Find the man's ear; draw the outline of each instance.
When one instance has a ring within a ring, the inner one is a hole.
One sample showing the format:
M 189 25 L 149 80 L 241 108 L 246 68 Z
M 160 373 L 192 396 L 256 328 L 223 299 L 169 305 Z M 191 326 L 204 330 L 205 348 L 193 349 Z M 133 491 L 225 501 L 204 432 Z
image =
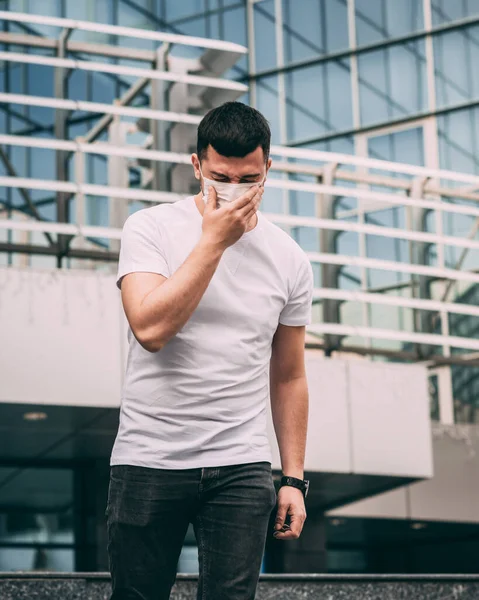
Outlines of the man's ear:
M 199 161 L 198 155 L 194 152 L 191 157 L 191 161 L 194 169 L 195 178 L 199 180 L 200 180 Z
M 266 166 L 266 171 L 265 180 L 270 168 L 272 164 L 272 159 L 270 158 L 269 157 Z

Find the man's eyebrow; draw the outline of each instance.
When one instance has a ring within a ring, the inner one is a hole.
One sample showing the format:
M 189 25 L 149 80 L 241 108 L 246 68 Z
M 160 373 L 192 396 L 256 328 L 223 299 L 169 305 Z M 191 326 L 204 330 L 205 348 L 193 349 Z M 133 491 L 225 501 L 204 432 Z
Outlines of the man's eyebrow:
M 259 177 L 262 173 L 254 173 L 252 174 L 246 174 L 241 176 L 240 179 L 255 178 Z M 214 176 L 218 177 L 229 178 L 226 174 L 217 172 L 212 170 L 209 172 Z
M 241 176 L 241 179 L 250 178 L 256 178 L 260 176 L 262 174 L 260 173 L 254 173 L 252 174 L 246 174 Z

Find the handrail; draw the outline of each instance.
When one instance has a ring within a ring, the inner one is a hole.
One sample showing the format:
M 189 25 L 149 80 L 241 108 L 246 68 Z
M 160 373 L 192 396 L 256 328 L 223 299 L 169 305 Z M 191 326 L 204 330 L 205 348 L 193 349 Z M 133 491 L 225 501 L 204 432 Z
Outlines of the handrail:
M 282 146 L 271 146 L 271 153 L 272 155 L 330 163 L 347 164 L 357 166 L 406 174 L 427 178 L 449 179 L 458 182 L 472 183 L 479 187 L 479 176 L 466 174 L 448 170 L 417 166 L 405 163 L 393 162 L 379 159 L 367 158 L 354 155 L 344 154 L 333 152 Z
M 148 119 L 197 125 L 201 120 L 200 116 L 168 111 L 153 110 L 153 109 L 114 105 L 85 101 L 38 96 L 29 96 L 25 95 L 0 92 L 0 103 L 10 103 L 28 106 L 35 106 L 76 111 L 82 111 L 113 115 L 128 116 L 139 118 L 143 117 Z
M 87 61 L 63 58 L 49 57 L 32 54 L 27 54 L 8 52 L 0 52 L 0 61 L 6 61 L 25 64 L 41 65 L 71 69 L 75 69 L 100 73 L 107 73 L 119 75 L 125 75 L 164 81 L 186 83 L 192 85 L 204 86 L 214 88 L 244 92 L 248 92 L 248 86 L 241 83 L 216 77 L 211 77 L 166 71 L 110 64 L 101 62 Z
M 460 348 L 474 350 L 479 350 L 479 340 L 446 335 L 430 334 L 392 330 L 360 326 L 338 324 L 326 323 L 307 325 L 307 331 L 318 334 L 327 334 L 347 336 L 347 337 L 354 336 L 380 339 L 411 343 L 443 346 L 444 345 Z
M 153 203 L 172 202 L 184 198 L 184 195 L 168 192 L 158 192 L 147 190 L 132 188 L 118 187 L 95 184 L 80 184 L 72 182 L 4 176 L 0 176 L 0 186 L 15 188 L 21 188 L 43 190 L 99 196 L 103 196 L 135 200 L 140 200 Z
M 236 43 L 213 39 L 161 32 L 156 32 L 148 30 L 114 25 L 110 25 L 87 21 L 22 13 L 6 11 L 0 11 L 0 19 L 10 21 L 51 26 L 67 29 L 76 29 L 98 33 L 145 39 L 173 44 L 177 44 L 218 50 L 226 52 L 232 52 L 244 54 L 248 52 L 247 48 Z
M 268 178 L 266 187 L 301 191 L 338 196 L 347 196 L 399 206 L 409 206 L 450 213 L 467 215 L 473 217 L 479 217 L 479 208 L 471 206 L 445 202 L 440 198 L 433 200 L 412 197 L 391 193 L 373 191 L 357 187 L 347 187 L 272 178 Z M 175 163 L 180 164 L 191 164 L 190 154 L 164 151 L 148 150 L 135 145 L 119 146 L 102 142 L 96 142 L 92 144 L 85 143 L 78 140 L 74 141 L 7 135 L 0 134 L 0 144 L 80 152 L 110 156 L 117 156 Z M 314 226 L 313 222 L 310 217 L 295 217 L 295 219 L 306 219 L 302 221 L 297 220 L 297 225 Z
M 330 288 L 314 288 L 313 295 L 313 299 L 328 299 L 339 300 L 347 302 L 359 302 L 371 304 L 380 304 L 384 305 L 409 308 L 436 312 L 443 311 L 448 313 L 472 316 L 479 316 L 479 307 L 469 304 L 445 302 L 420 298 L 409 298 L 404 296 L 383 294 L 371 292 Z
M 43 149 L 60 150 L 72 152 L 80 152 L 105 156 L 116 156 L 134 158 L 141 158 L 154 161 L 160 161 L 181 164 L 191 164 L 191 154 L 179 153 L 167 151 L 148 150 L 136 145 L 131 144 L 123 146 L 119 146 L 105 142 L 86 143 L 81 141 L 82 137 L 75 140 L 62 140 L 55 138 L 45 138 L 0 134 L 0 144 Z
M 479 273 L 470 271 L 450 269 L 425 265 L 416 265 L 374 258 L 369 258 L 317 252 L 305 252 L 311 262 L 322 264 L 355 266 L 388 271 L 418 275 L 435 278 L 448 279 L 454 281 L 468 281 L 472 283 L 479 283 Z M 25 231 L 38 231 L 56 233 L 65 233 L 73 235 L 81 226 L 82 232 L 91 231 L 91 237 L 99 236 L 99 229 L 103 232 L 100 237 L 104 237 L 108 239 L 121 239 L 121 230 L 108 227 L 97 227 L 85 225 L 40 221 L 14 221 L 10 219 L 0 220 L 0 229 L 13 229 Z M 83 186 L 83 193 L 94 193 L 95 189 L 87 192 Z M 71 188 L 65 189 L 65 191 L 72 191 L 74 183 Z M 4 184 L 1 177 L 0 179 L 0 185 Z
M 292 226 L 306 226 L 318 229 L 355 232 L 384 237 L 465 248 L 479 250 L 479 241 L 455 236 L 446 236 L 433 233 L 418 231 L 410 231 L 401 229 L 361 223 L 354 223 L 347 221 L 271 213 L 263 213 L 265 217 L 276 223 L 281 223 Z M 172 202 L 185 197 L 185 195 L 168 192 L 158 192 L 133 188 L 115 187 L 103 185 L 27 178 L 0 176 L 0 185 L 12 188 L 40 189 L 54 191 L 92 195 L 135 200 L 141 200 L 154 203 L 159 202 Z
M 424 276 L 426 277 L 468 281 L 472 283 L 479 283 L 479 273 L 465 270 L 456 270 L 447 268 L 405 263 L 380 259 L 342 255 L 327 253 L 305 252 L 311 262 L 321 264 L 342 265 L 362 267 L 393 272 L 399 272 Z

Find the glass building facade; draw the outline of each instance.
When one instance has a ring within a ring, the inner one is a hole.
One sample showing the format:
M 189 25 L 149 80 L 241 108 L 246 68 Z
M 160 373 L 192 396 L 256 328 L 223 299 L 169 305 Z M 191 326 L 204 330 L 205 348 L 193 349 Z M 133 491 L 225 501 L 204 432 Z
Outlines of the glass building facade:
M 238 99 L 259 109 L 270 121 L 274 144 L 295 148 L 325 151 L 479 175 L 479 70 L 479 0 L 1 0 L 0 10 L 52 16 L 230 41 L 246 46 L 249 51 L 226 74 L 230 79 L 247 84 L 250 90 Z M 26 567 L 25 552 L 17 563 L 13 550 L 23 548 L 35 557 L 27 561 L 40 567 L 46 551 L 52 565 L 66 571 L 75 567 L 74 548 L 90 548 L 90 539 L 78 542 L 86 509 L 73 516 L 75 472 L 60 469 L 53 479 L 61 484 L 64 503 L 54 503 L 48 516 L 33 507 L 28 528 L 7 505 L 0 510 L 0 568 Z M 0 103 L 0 133 L 49 139 L 55 137 L 55 111 L 51 107 Z M 0 93 L 52 97 L 56 80 L 52 67 L 4 61 L 0 62 Z M 134 84 L 136 77 L 75 70 L 68 81 L 69 98 L 110 105 Z M 334 239 L 334 251 L 352 258 L 363 252 L 366 257 L 408 264 L 410 257 L 406 241 L 342 230 Z M 347 265 L 338 270 L 338 287 L 347 291 L 365 289 L 410 297 L 411 277 L 406 273 Z M 479 367 L 450 365 L 454 416 L 456 423 L 476 423 L 479 417 Z M 371 305 L 360 315 L 353 304 L 345 301 L 339 309 L 342 322 L 357 324 L 364 318 L 371 327 L 414 331 L 417 315 L 409 307 Z M 360 214 L 357 198 L 341 196 L 334 205 L 332 217 L 353 223 L 404 229 L 408 217 L 404 206 L 392 206 Z M 57 177 L 55 151 L 29 147 L 9 146 L 2 150 L 15 172 L 24 177 L 53 180 Z M 309 193 L 271 188 L 264 194 L 263 211 L 308 217 L 317 216 L 315 198 Z M 468 215 L 444 213 L 441 222 L 426 213 L 423 231 L 461 238 L 476 239 L 476 219 Z M 329 555 L 330 571 L 381 569 L 381 556 L 367 563 L 366 554 L 343 546 L 339 535 Z M 432 318 L 427 331 L 479 339 L 479 317 L 449 313 L 446 324 Z M 148 51 L 156 50 L 158 42 L 111 34 L 74 30 L 71 41 L 123 46 Z M 444 268 L 479 270 L 479 250 L 446 245 L 442 259 Z M 92 112 L 76 111 L 68 116 L 64 138 L 72 140 L 88 133 L 100 117 Z M 13 209 L 33 215 L 20 189 L 0 186 L 0 212 L 9 217 Z M 30 196 L 41 219 L 57 221 L 55 194 L 32 189 Z M 92 225 L 108 225 L 108 197 L 86 198 L 86 221 Z M 89 155 L 84 157 L 88 182 L 108 186 L 106 157 Z M 50 36 L 58 33 L 54 27 L 2 21 L 2 31 L 22 35 Z M 316 231 L 306 225 L 287 229 L 308 253 L 322 251 Z M 455 286 L 449 300 L 477 306 L 477 284 Z M 441 419 L 440 386 L 436 372 L 430 378 L 431 418 Z M 379 537 L 384 521 L 353 529 L 358 543 L 371 535 Z M 52 50 L 1 43 L 0 50 L 52 56 Z M 412 344 L 398 340 L 383 340 L 380 347 L 399 352 L 411 350 Z M 439 265 L 439 248 L 433 243 L 425 247 L 425 265 Z M 52 257 L 30 255 L 28 265 L 55 267 Z M 148 85 L 134 100 L 134 107 L 148 106 L 151 89 Z M 136 67 L 141 63 L 136 59 L 107 57 L 104 62 Z M 141 186 L 141 171 L 133 165 L 129 170 L 130 187 Z M 0 265 L 19 265 L 16 253 L 0 253 Z M 303 173 L 287 175 L 288 180 L 314 183 L 318 178 Z M 440 284 L 430 281 L 429 298 L 440 299 L 444 291 Z M 180 57 L 198 57 L 195 47 L 172 49 Z M 324 283 L 320 265 L 314 265 L 317 287 Z M 477 201 L 451 198 L 447 201 L 477 207 Z M 0 231 L 2 242 L 16 239 L 13 232 Z M 321 305 L 315 307 L 315 320 L 320 323 L 324 316 Z M 383 183 L 369 189 L 386 192 L 393 188 Z M 7 162 L 1 161 L 0 176 L 9 174 Z M 334 540 L 337 530 L 329 523 L 329 537 Z M 8 482 L 11 470 L 5 466 L 4 479 Z M 478 190 L 471 185 L 466 191 L 472 195 Z M 85 60 L 80 51 L 71 55 Z M 398 173 L 386 173 L 392 181 Z M 379 343 L 371 339 L 372 350 Z
M 262 110 L 271 124 L 274 144 L 303 149 L 320 150 L 474 174 L 478 174 L 478 78 L 475 67 L 479 45 L 479 2 L 472 0 L 245 0 L 90 0 L 2 0 L 0 9 L 225 40 L 246 46 L 249 50 L 225 75 L 249 86 L 249 92 L 238 98 Z M 342 255 L 384 259 L 400 263 L 411 261 L 406 240 L 342 231 L 335 236 L 334 251 Z M 136 81 L 134 76 L 75 70 L 68 79 L 69 98 L 107 104 L 120 97 Z M 49 138 L 55 135 L 55 109 L 43 106 L 24 106 L 2 103 L 0 113 L 0 131 L 10 134 Z M 49 66 L 4 62 L 0 73 L 0 92 L 50 97 L 55 89 L 54 69 Z M 337 287 L 347 290 L 366 289 L 386 293 L 409 295 L 410 274 L 370 268 L 363 274 L 359 266 L 345 265 L 338 270 Z M 379 328 L 392 325 L 398 330 L 417 331 L 414 312 L 410 307 L 369 305 L 361 320 L 355 316 L 356 306 L 346 301 L 339 307 L 341 322 Z M 405 207 L 388 206 L 361 214 L 357 198 L 342 196 L 335 203 L 331 218 L 392 228 L 406 228 L 408 218 Z M 16 173 L 28 178 L 56 179 L 55 151 L 17 146 L 5 150 Z M 262 205 L 266 212 L 317 217 L 314 195 L 300 191 L 268 189 Z M 476 368 L 452 367 L 455 409 L 457 421 L 474 422 L 477 418 L 477 394 L 466 392 L 465 379 L 475 388 Z M 441 253 L 435 243 L 426 246 L 424 265 L 473 269 L 479 268 L 478 249 L 444 245 Z M 440 224 L 432 211 L 424 215 L 423 231 L 458 237 L 474 237 L 475 217 L 445 212 Z M 152 51 L 159 45 L 156 41 L 75 29 L 70 40 L 113 45 Z M 447 324 L 433 317 L 426 331 L 477 338 L 477 317 L 449 315 Z M 91 130 L 100 117 L 94 113 L 77 110 L 67 117 L 64 138 L 75 139 Z M 86 155 L 86 179 L 93 184 L 109 185 L 105 156 Z M 87 198 L 86 222 L 93 225 L 108 225 L 108 197 Z M 54 194 L 32 189 L 30 194 L 41 219 L 57 220 Z M 317 231 L 307 225 L 287 228 L 307 252 L 321 252 Z M 50 25 L 3 22 L 3 32 L 51 36 L 58 30 Z M 1 188 L 0 203 L 30 213 L 20 189 Z M 469 286 L 457 285 L 448 294 L 452 301 L 470 303 L 475 291 Z M 1 50 L 51 56 L 51 49 L 17 46 L 9 42 Z M 379 346 L 400 352 L 411 347 L 398 340 L 382 341 Z M 106 57 L 106 63 L 138 67 L 139 59 Z M 176 46 L 171 52 L 186 57 L 199 57 L 198 48 Z M 147 86 L 134 100 L 133 106 L 148 106 L 151 87 Z M 141 186 L 141 169 L 129 168 L 129 187 Z M 285 175 L 288 180 L 314 183 L 318 179 L 303 173 Z M 441 283 L 429 282 L 428 298 L 441 299 Z M 31 256 L 28 264 L 54 266 L 54 258 Z M 15 264 L 14 254 L 0 253 L 0 264 Z M 376 347 L 377 340 L 358 337 L 351 341 Z M 316 285 L 321 286 L 323 275 L 319 264 L 314 265 Z M 448 202 L 475 206 L 478 201 L 450 198 Z M 324 317 L 320 303 L 314 317 L 319 323 Z M 369 189 L 388 192 L 392 188 L 380 184 Z M 80 52 L 71 52 L 73 58 L 90 59 Z M 71 164 L 69 179 L 75 175 Z M 2 175 L 8 171 L 1 163 Z M 402 175 L 403 182 L 413 178 Z

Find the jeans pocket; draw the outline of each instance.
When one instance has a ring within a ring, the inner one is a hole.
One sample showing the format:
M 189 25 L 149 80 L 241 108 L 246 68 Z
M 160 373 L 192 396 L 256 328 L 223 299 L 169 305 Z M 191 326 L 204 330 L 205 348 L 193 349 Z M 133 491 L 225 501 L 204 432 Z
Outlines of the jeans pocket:
M 150 522 L 154 513 L 154 503 L 151 497 L 151 487 L 145 482 L 132 481 L 128 479 L 119 479 L 110 475 L 110 480 L 106 513 L 109 525 L 114 522 L 128 525 L 145 526 Z
M 277 493 L 275 484 L 274 479 L 272 473 L 270 476 L 271 481 L 272 495 L 272 499 L 273 509 L 277 502 Z

